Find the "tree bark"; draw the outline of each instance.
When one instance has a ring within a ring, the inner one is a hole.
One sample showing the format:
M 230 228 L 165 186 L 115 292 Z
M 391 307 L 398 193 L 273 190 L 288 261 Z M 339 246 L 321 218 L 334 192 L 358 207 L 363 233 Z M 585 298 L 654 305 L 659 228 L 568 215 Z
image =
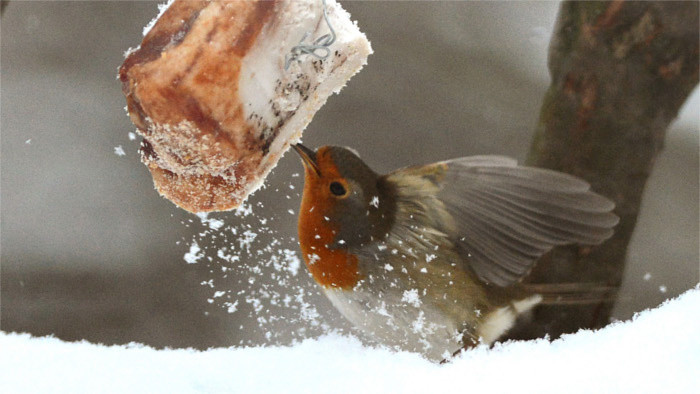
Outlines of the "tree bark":
M 540 259 L 527 281 L 533 283 L 591 282 L 618 288 L 622 280 L 626 251 L 636 223 L 644 187 L 657 155 L 662 148 L 666 129 L 698 82 L 698 2 L 637 2 L 611 1 L 607 2 L 565 2 L 561 5 L 556 26 L 550 44 L 548 64 L 552 81 L 544 99 L 528 159 L 529 164 L 570 173 L 588 180 L 594 190 L 614 200 L 620 222 L 613 237 L 600 246 L 592 247 L 573 246 L 557 248 Z M 548 335 L 552 338 L 583 328 L 598 328 L 608 324 L 613 302 L 573 306 L 541 306 L 534 313 L 531 321 L 519 325 L 510 335 L 510 339 L 528 339 Z

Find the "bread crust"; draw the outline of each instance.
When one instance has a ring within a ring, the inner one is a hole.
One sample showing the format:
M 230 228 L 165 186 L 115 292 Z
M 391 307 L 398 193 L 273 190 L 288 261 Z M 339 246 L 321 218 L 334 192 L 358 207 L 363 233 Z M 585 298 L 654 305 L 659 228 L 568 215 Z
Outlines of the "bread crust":
M 203 1 L 177 0 L 169 6 L 146 35 L 140 46 L 128 55 L 119 71 L 130 117 L 142 137 L 141 156 L 151 173 L 157 190 L 180 207 L 192 212 L 220 211 L 234 209 L 253 191 L 258 188 L 267 174 L 290 144 L 301 137 L 302 130 L 331 93 L 340 89 L 350 77 L 361 68 L 371 50 L 365 38 L 337 3 L 329 0 L 329 11 L 336 25 L 349 24 L 345 29 L 350 40 L 338 43 L 328 60 L 310 60 L 292 64 L 288 71 L 284 70 L 285 56 L 307 28 L 321 31 L 322 10 L 320 1 L 304 0 L 244 1 Z

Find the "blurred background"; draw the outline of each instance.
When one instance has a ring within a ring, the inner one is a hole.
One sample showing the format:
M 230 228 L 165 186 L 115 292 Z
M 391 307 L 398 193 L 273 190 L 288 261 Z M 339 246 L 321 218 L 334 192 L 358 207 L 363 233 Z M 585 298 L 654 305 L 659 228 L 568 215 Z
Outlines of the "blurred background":
M 126 50 L 141 43 L 142 29 L 157 13 L 156 2 L 59 2 L 11 1 L 2 15 L 0 65 L 1 144 L 0 279 L 0 329 L 110 344 L 138 342 L 157 347 L 196 347 L 281 343 L 348 327 L 318 290 L 297 257 L 296 211 L 303 182 L 299 158 L 288 152 L 260 190 L 249 199 L 248 210 L 200 217 L 186 213 L 158 195 L 129 135 L 135 129 L 124 112 L 125 101 L 115 75 Z M 327 144 L 354 146 L 371 166 L 382 172 L 409 165 L 474 154 L 502 154 L 524 160 L 549 78 L 546 66 L 547 48 L 559 3 L 537 2 L 342 2 L 371 41 L 375 52 L 364 70 L 322 108 L 304 133 L 304 143 L 311 147 Z M 699 280 L 698 231 L 698 143 L 700 104 L 697 88 L 666 135 L 666 143 L 647 185 L 641 213 L 628 254 L 627 271 L 614 317 L 622 320 L 693 287 Z

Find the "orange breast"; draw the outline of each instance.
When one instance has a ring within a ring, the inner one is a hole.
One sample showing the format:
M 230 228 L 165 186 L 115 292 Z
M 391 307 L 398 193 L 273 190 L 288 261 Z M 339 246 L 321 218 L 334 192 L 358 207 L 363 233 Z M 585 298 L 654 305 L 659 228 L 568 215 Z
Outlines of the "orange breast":
M 332 288 L 351 289 L 361 278 L 358 269 L 357 257 L 349 253 L 344 249 L 329 249 L 327 245 L 332 244 L 338 231 L 337 224 L 332 221 L 330 217 L 334 200 L 325 195 L 329 181 L 339 175 L 337 170 L 330 160 L 319 152 L 319 165 L 322 169 L 323 177 L 319 177 L 315 174 L 307 171 L 302 202 L 300 207 L 298 228 L 300 245 L 307 266 L 315 281 L 325 288 Z
M 359 281 L 360 277 L 357 269 L 358 267 L 357 257 L 341 249 L 329 250 L 326 246 L 328 242 L 322 231 L 316 232 L 311 231 L 307 234 L 317 234 L 322 238 L 316 239 L 311 235 L 300 236 L 300 243 L 306 264 L 315 281 L 325 288 L 339 288 L 349 290 Z M 300 229 L 303 225 L 300 220 Z

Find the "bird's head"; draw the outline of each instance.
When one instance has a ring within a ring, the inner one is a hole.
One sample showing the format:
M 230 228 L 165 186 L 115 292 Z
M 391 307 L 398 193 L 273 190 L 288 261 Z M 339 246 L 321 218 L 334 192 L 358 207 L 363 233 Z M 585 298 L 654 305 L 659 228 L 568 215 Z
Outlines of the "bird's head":
M 305 170 L 305 182 L 299 218 L 299 228 L 300 236 L 322 237 L 324 244 L 331 248 L 346 248 L 360 245 L 383 236 L 391 225 L 393 203 L 392 192 L 384 179 L 363 162 L 356 153 L 347 148 L 332 146 L 325 146 L 313 151 L 297 143 L 294 148 L 301 157 Z

